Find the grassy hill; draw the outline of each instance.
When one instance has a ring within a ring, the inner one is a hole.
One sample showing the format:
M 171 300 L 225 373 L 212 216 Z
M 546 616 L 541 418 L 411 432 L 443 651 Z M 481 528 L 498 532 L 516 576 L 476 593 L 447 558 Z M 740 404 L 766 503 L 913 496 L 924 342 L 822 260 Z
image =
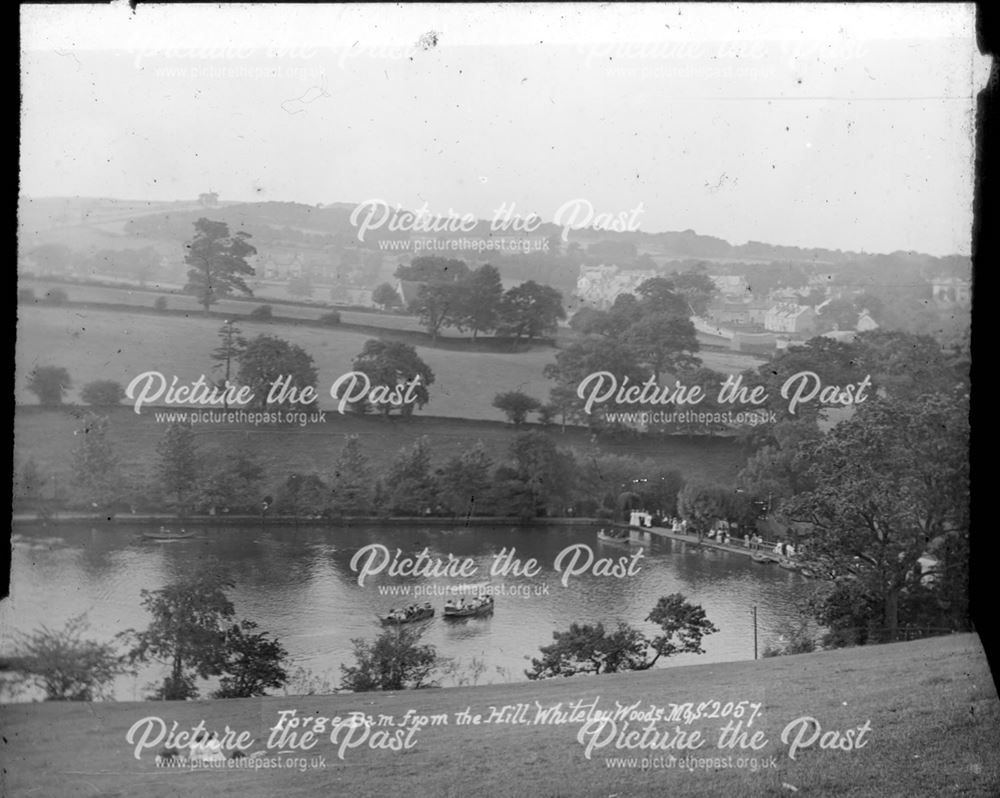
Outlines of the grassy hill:
M 356 798 L 396 795 L 442 798 L 640 798 L 644 796 L 832 796 L 929 798 L 943 795 L 988 796 L 1000 795 L 1000 705 L 978 637 L 958 634 L 930 640 L 747 662 L 685 666 L 632 674 L 389 694 L 376 693 L 176 703 L 12 704 L 2 712 L 5 796 L 202 796 L 224 797 L 346 795 Z M 408 751 L 372 750 L 358 730 L 359 747 L 345 749 L 342 760 L 327 731 L 304 756 L 304 770 L 284 766 L 253 770 L 157 769 L 152 761 L 159 744 L 136 759 L 125 734 L 142 717 L 157 716 L 186 730 L 203 721 L 207 729 L 247 731 L 254 741 L 247 751 L 275 755 L 265 744 L 279 712 L 295 709 L 300 717 L 344 717 L 353 710 L 399 723 L 408 711 L 445 717 L 447 723 L 419 728 Z M 658 731 L 700 731 L 707 744 L 695 751 L 594 749 L 589 760 L 577 739 L 580 723 L 548 725 L 534 722 L 538 707 L 596 704 L 598 711 L 636 703 L 641 711 L 678 702 L 761 702 L 763 710 L 750 729 L 763 732 L 765 743 L 757 752 L 720 750 L 716 742 L 725 720 L 703 718 L 689 724 L 659 723 Z M 793 760 L 781 738 L 785 726 L 802 717 L 816 718 L 824 733 L 869 725 L 864 746 L 853 750 L 821 750 L 818 744 L 798 750 Z M 488 719 L 493 708 L 528 704 L 527 723 L 455 724 L 460 711 Z M 693 768 L 679 765 L 686 756 L 694 757 Z M 754 754 L 756 770 L 744 759 Z

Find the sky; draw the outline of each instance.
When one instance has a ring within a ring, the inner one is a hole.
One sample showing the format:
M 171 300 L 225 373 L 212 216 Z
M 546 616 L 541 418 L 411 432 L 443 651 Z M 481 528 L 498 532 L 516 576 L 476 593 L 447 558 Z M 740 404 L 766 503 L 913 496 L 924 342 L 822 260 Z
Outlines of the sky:
M 162 200 L 191 199 L 211 189 L 223 200 L 321 203 L 381 200 L 393 206 L 491 219 L 501 206 L 557 223 L 571 202 L 596 214 L 631 215 L 644 232 L 692 230 L 740 244 L 747 241 L 870 252 L 909 250 L 941 255 L 971 251 L 975 93 L 984 85 L 989 65 L 976 51 L 972 5 L 687 5 L 359 6 L 138 6 L 115 6 L 21 6 L 22 196 L 88 196 Z

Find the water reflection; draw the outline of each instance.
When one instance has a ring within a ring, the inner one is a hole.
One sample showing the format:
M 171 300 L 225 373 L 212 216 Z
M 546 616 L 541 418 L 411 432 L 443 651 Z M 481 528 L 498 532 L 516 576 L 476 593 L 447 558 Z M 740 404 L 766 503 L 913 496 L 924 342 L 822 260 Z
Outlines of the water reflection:
M 706 654 L 677 656 L 670 664 L 753 658 L 752 606 L 757 605 L 760 645 L 778 636 L 782 621 L 793 618 L 812 588 L 802 577 L 777 567 L 754 564 L 747 557 L 657 538 L 645 541 L 637 574 L 625 578 L 579 575 L 562 584 L 552 564 L 566 546 L 585 542 L 597 558 L 631 558 L 636 546 L 598 543 L 592 528 L 544 528 L 406 529 L 395 527 L 315 528 L 205 528 L 190 539 L 160 542 L 142 538 L 143 528 L 92 529 L 60 526 L 58 534 L 30 528 L 17 530 L 12 567 L 12 600 L 0 607 L 0 621 L 5 631 L 29 631 L 43 624 L 54 628 L 85 611 L 95 635 L 110 636 L 126 628 L 143 628 L 150 620 L 140 605 L 140 590 L 160 588 L 212 558 L 225 565 L 235 586 L 230 593 L 238 615 L 256 620 L 263 629 L 277 635 L 299 664 L 339 680 L 339 664 L 351 661 L 352 638 L 373 638 L 380 630 L 376 617 L 395 606 L 430 601 L 439 612 L 426 626 L 425 641 L 436 646 L 443 655 L 465 663 L 482 658 L 488 667 L 480 682 L 521 679 L 529 658 L 573 621 L 613 624 L 623 621 L 653 632 L 644 620 L 660 596 L 679 591 L 703 607 L 720 632 L 705 639 Z M 374 542 L 410 558 L 426 548 L 432 558 L 472 558 L 478 567 L 471 580 L 376 575 L 360 587 L 349 563 L 359 549 Z M 440 613 L 450 586 L 463 581 L 502 589 L 493 616 L 445 622 Z M 533 557 L 541 567 L 538 576 L 490 576 L 490 567 L 504 548 L 523 561 Z M 132 698 L 133 683 L 120 697 Z

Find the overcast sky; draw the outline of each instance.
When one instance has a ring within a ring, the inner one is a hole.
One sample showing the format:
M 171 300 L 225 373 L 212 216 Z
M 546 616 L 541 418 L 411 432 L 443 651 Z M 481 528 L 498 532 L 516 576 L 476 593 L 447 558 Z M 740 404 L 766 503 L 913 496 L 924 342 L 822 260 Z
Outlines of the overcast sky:
M 489 218 L 503 203 L 551 221 L 565 202 L 584 198 L 599 212 L 619 214 L 643 207 L 637 221 L 644 232 L 691 229 L 738 244 L 750 240 L 875 252 L 914 250 L 938 255 L 970 252 L 974 96 L 989 70 L 975 48 L 972 6 L 690 6 L 376 7 L 246 7 L 116 7 L 22 6 L 22 93 L 21 192 L 28 196 L 93 196 L 164 200 L 189 199 L 213 189 L 225 200 L 273 200 L 321 203 L 382 199 L 390 204 Z

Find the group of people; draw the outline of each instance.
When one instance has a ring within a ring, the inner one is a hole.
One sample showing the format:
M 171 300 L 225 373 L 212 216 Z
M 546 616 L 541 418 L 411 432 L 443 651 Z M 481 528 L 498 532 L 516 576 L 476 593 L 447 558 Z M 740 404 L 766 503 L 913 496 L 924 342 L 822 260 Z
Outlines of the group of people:
M 474 610 L 483 608 L 492 605 L 493 601 L 492 595 L 478 595 L 467 601 L 463 596 L 457 603 L 452 599 L 447 599 L 445 605 L 445 611 L 457 611 Z
M 387 617 L 392 620 L 397 621 L 405 621 L 410 619 L 417 615 L 433 609 L 431 603 L 426 601 L 423 605 L 413 604 L 407 606 L 401 609 L 395 608 L 391 609 Z

